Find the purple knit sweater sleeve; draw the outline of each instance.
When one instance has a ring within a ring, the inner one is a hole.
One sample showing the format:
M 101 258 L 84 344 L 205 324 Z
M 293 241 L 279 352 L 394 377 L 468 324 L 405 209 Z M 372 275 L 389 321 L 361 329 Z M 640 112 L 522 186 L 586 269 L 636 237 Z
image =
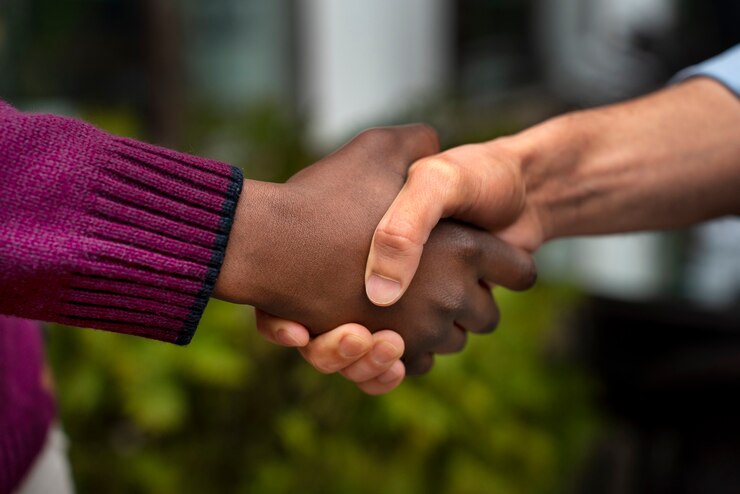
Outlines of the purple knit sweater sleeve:
M 238 168 L 108 134 L 80 121 L 51 115 L 20 113 L 0 100 L 0 314 L 108 330 L 182 344 L 189 343 L 211 293 L 220 267 L 243 180 Z
M 13 492 L 31 467 L 45 443 L 50 424 L 55 416 L 55 407 L 53 399 L 42 383 L 43 342 L 38 324 L 31 321 L 10 317 L 0 316 L 0 494 Z

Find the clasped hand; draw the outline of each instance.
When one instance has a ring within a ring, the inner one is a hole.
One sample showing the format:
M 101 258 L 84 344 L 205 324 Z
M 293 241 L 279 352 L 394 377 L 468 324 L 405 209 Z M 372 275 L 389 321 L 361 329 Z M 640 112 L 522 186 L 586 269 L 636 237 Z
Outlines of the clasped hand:
M 517 290 L 528 288 L 534 282 L 534 264 L 527 252 L 510 246 L 484 231 L 452 220 L 441 220 L 418 250 L 418 269 L 405 284 L 403 297 L 392 305 L 383 307 L 372 303 L 365 292 L 366 264 L 374 232 L 407 180 L 409 167 L 420 158 L 439 152 L 435 131 L 422 125 L 366 130 L 336 152 L 296 174 L 285 185 L 247 181 L 235 217 L 235 222 L 215 296 L 229 301 L 254 305 L 258 310 L 260 329 L 271 341 L 302 346 L 300 332 L 295 341 L 286 340 L 287 321 L 299 321 L 314 336 L 325 335 L 303 354 L 319 369 L 327 372 L 339 370 L 355 381 L 362 381 L 364 372 L 370 381 L 386 370 L 379 358 L 358 359 L 362 347 L 326 366 L 327 354 L 338 351 L 341 338 L 366 330 L 387 337 L 381 330 L 392 329 L 402 336 L 403 342 L 391 341 L 396 349 L 405 344 L 404 361 L 408 373 L 424 373 L 433 365 L 433 354 L 459 351 L 465 344 L 467 332 L 483 333 L 493 330 L 500 318 L 489 287 L 494 284 Z M 402 251 L 411 240 L 401 233 L 383 237 L 384 245 Z M 397 368 L 385 381 L 403 378 L 403 372 Z M 363 388 L 367 393 L 386 389 L 371 383 Z M 344 360 L 355 365 L 336 369 Z

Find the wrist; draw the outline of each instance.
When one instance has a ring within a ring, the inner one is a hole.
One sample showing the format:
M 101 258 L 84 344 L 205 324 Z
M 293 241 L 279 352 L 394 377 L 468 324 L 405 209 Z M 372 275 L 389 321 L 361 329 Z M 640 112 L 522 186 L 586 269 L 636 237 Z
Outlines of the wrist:
M 549 240 L 574 234 L 574 230 L 580 222 L 578 205 L 589 197 L 588 181 L 583 180 L 585 159 L 596 145 L 595 138 L 599 133 L 595 130 L 599 125 L 598 116 L 590 111 L 581 111 L 555 117 L 506 139 L 506 145 L 517 158 L 525 188 L 526 213 L 537 222 L 541 235 L 541 244 Z
M 218 299 L 235 303 L 259 306 L 267 288 L 271 262 L 270 252 L 277 240 L 276 229 L 283 213 L 280 205 L 285 195 L 285 185 L 251 180 L 245 180 L 242 193 L 238 202 L 231 232 L 221 270 L 215 284 L 213 296 Z

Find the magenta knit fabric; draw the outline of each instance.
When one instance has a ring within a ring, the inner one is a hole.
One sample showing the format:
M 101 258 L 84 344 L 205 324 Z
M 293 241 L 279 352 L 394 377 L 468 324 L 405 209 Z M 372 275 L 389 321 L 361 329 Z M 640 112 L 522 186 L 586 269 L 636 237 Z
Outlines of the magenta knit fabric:
M 41 377 L 43 354 L 40 329 L 38 323 L 22 319 L 0 316 L 0 493 L 7 493 L 20 482 L 38 452 L 44 445 L 49 425 L 56 413 L 52 397 L 45 391 L 41 384 Z
M 237 168 L 108 134 L 77 120 L 48 115 L 20 113 L 0 100 L 0 314 L 132 334 L 179 344 L 189 343 L 211 293 L 220 268 L 243 177 Z M 39 450 L 52 415 L 49 399 L 39 391 L 38 376 L 42 358 L 37 332 L 20 320 L 0 317 L 0 493 L 8 492 L 21 478 Z

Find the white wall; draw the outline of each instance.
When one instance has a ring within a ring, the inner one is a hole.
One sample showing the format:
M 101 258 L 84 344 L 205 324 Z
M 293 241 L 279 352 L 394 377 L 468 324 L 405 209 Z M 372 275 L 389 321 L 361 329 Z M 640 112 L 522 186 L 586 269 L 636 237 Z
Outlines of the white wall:
M 301 86 L 302 100 L 307 107 L 314 141 L 321 147 L 331 146 L 361 128 L 381 123 L 414 103 L 439 93 L 447 85 L 449 65 L 449 50 L 453 25 L 449 0 L 303 0 L 298 2 L 301 38 L 299 48 L 302 69 Z

